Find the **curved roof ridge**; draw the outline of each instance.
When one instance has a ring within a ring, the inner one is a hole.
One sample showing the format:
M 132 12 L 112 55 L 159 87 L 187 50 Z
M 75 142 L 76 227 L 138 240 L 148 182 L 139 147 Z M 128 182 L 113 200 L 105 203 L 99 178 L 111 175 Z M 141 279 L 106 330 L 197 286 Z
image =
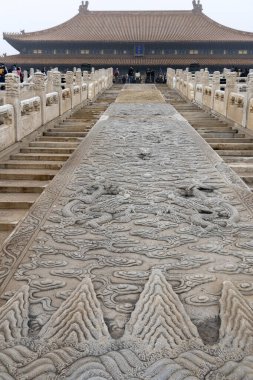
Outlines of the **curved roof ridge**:
M 90 11 L 80 12 L 68 20 L 56 26 L 42 30 L 33 32 L 14 34 L 4 33 L 4 39 L 10 42 L 19 41 L 70 41 L 97 42 L 101 41 L 128 42 L 150 42 L 159 41 L 163 42 L 174 41 L 240 41 L 253 41 L 253 32 L 247 32 L 228 27 L 212 19 L 202 12 L 197 12 L 193 10 L 171 10 L 164 11 L 160 10 L 154 11 L 149 10 L 143 11 Z
M 222 24 L 215 20 L 214 20 L 208 16 L 203 12 L 202 11 L 201 15 L 208 19 L 208 21 L 213 23 L 222 28 L 233 32 L 239 33 L 245 35 L 245 34 L 248 35 L 253 36 L 253 32 L 244 31 L 242 30 L 230 27 L 227 26 Z
M 3 35 L 6 36 L 13 36 L 22 37 L 34 35 L 43 34 L 47 32 L 52 31 L 59 30 L 59 28 L 61 28 L 67 25 L 77 17 L 80 15 L 78 14 L 76 14 L 76 15 L 66 21 L 55 26 L 40 30 L 32 32 L 28 32 L 22 33 L 23 32 L 17 33 L 13 32 L 9 33 L 4 32 Z
M 90 11 L 79 13 L 78 13 L 69 19 L 55 26 L 31 32 L 19 33 L 21 32 L 4 32 L 3 35 L 8 36 L 24 36 L 22 37 L 26 36 L 42 34 L 48 32 L 58 30 L 67 25 L 76 18 L 79 17 L 85 17 L 88 15 L 98 14 L 105 15 L 114 14 L 112 15 L 133 14 L 160 14 L 160 12 L 163 16 L 165 12 L 169 14 L 174 13 L 174 14 L 179 13 L 181 14 L 186 13 L 192 13 L 192 10 L 137 10 L 133 10 L 135 11 L 129 10 L 101 11 L 94 11 L 88 10 Z

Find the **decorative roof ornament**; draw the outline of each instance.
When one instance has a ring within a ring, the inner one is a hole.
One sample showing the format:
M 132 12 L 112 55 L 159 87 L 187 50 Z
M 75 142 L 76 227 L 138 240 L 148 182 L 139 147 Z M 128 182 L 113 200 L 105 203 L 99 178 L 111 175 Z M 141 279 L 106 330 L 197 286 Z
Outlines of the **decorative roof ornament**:
M 197 1 L 195 0 L 192 1 L 193 7 L 193 11 L 196 12 L 201 12 L 203 11 L 203 7 L 201 3 L 200 4 L 200 0 Z
M 87 12 L 88 11 L 89 1 L 85 1 L 85 4 L 84 1 L 82 1 L 81 5 L 79 7 L 79 13 Z

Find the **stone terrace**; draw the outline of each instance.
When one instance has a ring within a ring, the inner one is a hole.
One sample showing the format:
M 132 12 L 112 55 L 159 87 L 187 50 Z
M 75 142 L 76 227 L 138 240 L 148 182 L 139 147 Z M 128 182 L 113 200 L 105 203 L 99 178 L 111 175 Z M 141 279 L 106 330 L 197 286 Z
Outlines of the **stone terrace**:
M 115 103 L 110 106 L 36 202 L 28 215 L 4 245 L 1 258 L 0 289 L 1 298 L 0 319 L 0 372 L 3 379 L 110 379 L 119 380 L 178 379 L 193 380 L 236 379 L 247 380 L 253 377 L 252 341 L 253 335 L 253 283 L 252 278 L 253 196 L 249 189 L 161 94 L 154 85 L 127 85 L 120 93 Z

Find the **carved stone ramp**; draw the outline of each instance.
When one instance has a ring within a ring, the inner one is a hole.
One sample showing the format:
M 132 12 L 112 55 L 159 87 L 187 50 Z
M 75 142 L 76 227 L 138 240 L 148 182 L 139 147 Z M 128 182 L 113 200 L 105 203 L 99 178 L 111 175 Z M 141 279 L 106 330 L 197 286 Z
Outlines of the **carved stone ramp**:
M 173 105 L 177 110 L 210 145 L 222 158 L 242 179 L 252 190 L 253 188 L 253 132 L 247 129 L 240 127 L 236 127 L 227 120 L 220 120 L 212 114 L 201 108 L 196 104 L 191 103 L 182 98 L 175 90 L 169 90 L 167 86 L 158 86 L 169 103 Z
M 0 379 L 45 379 L 182 380 L 248 380 L 253 378 L 253 242 L 253 195 L 240 178 L 234 173 L 175 109 L 161 95 L 154 85 L 127 85 L 100 119 L 36 202 L 26 217 L 6 243 L 1 254 L 0 279 Z
M 99 97 L 93 104 L 86 104 L 77 112 L 66 119 L 66 115 L 56 122 L 52 122 L 47 126 L 43 126 L 43 131 L 39 131 L 33 134 L 29 141 L 21 143 L 19 147 L 14 146 L 8 149 L 9 154 L 3 154 L 0 158 L 0 246 L 17 225 L 47 186 L 75 150 L 76 148 L 85 137 L 101 115 L 115 99 L 122 86 L 118 85 L 102 94 Z

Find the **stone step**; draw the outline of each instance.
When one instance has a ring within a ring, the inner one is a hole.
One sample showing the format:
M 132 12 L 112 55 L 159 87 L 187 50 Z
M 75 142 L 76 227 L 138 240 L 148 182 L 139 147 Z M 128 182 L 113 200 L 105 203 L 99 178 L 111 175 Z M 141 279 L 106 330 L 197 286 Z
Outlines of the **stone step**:
M 43 135 L 46 136 L 69 137 L 78 137 L 82 138 L 86 136 L 88 134 L 85 132 L 78 132 L 58 131 L 53 130 L 53 131 L 44 132 Z M 60 141 L 59 143 L 61 143 Z M 64 143 L 63 141 L 62 143 Z
M 185 112 L 181 111 L 180 113 L 185 117 L 187 117 L 187 119 L 192 120 L 194 122 L 198 121 L 201 122 L 206 122 L 206 120 L 213 122 L 221 123 L 222 122 L 218 120 L 209 116 L 209 115 L 194 111 L 189 112 Z
M 215 150 L 253 150 L 253 143 L 238 143 L 234 142 L 236 143 L 218 143 L 210 144 L 211 147 Z
M 253 176 L 253 164 L 247 163 L 240 162 L 236 163 L 230 163 L 229 165 L 235 172 L 241 176 L 247 174 L 252 174 Z
M 180 104 L 181 105 L 177 105 L 176 102 L 174 105 L 177 111 L 181 111 L 179 112 L 183 114 L 191 115 L 195 113 L 199 113 L 198 114 L 206 116 L 206 114 L 201 110 L 195 107 L 184 107 L 184 106 Z
M 185 117 L 190 120 L 194 122 L 198 121 L 201 122 L 205 122 L 207 120 L 219 122 L 220 121 L 214 120 L 216 119 L 212 120 L 209 115 L 202 114 L 201 112 L 194 112 L 196 111 L 190 112 L 185 112 L 181 111 L 180 113 Z
M 103 112 L 99 112 L 99 113 L 95 115 L 96 114 L 89 114 L 87 113 L 79 117 L 75 118 L 70 118 L 69 117 L 68 122 L 73 124 L 76 123 L 83 123 L 85 124 L 93 122 L 99 119 L 104 112 L 103 110 Z
M 88 118 L 80 119 L 81 120 L 73 119 L 69 119 L 66 121 L 60 121 L 56 126 L 58 125 L 63 127 L 64 126 L 68 126 L 66 125 L 73 126 L 74 128 L 75 124 L 77 127 L 81 126 L 85 126 L 89 125 L 99 119 L 99 117 L 86 117 Z
M 81 117 L 74 117 L 74 116 L 64 120 L 60 121 L 59 124 L 63 124 L 68 123 L 75 125 L 76 123 L 76 125 L 80 124 L 87 123 L 87 120 L 90 119 L 89 114 L 87 114 L 87 116 L 83 114 L 81 115 L 79 116 Z
M 32 161 L 65 161 L 71 156 L 68 154 L 52 154 L 52 155 L 45 153 L 35 154 L 37 153 L 17 153 L 19 154 L 11 155 L 10 158 L 12 160 L 18 160 L 25 161 L 23 160 Z
M 8 209 L 0 209 L 0 231 L 12 231 L 17 225 L 22 218 L 27 214 L 27 210 L 25 209 L 21 209 L 15 210 L 15 213 L 12 209 L 11 211 Z
M 235 132 L 237 132 L 237 130 L 232 128 L 231 126 L 225 125 L 221 125 L 217 123 L 208 123 L 210 122 L 202 123 L 191 123 L 187 118 L 187 120 L 193 127 L 202 129 L 218 131 Z
M 214 117 L 207 114 L 204 114 L 203 116 L 198 112 L 191 111 L 186 113 L 187 112 L 180 111 L 180 115 L 181 114 L 185 117 L 193 122 L 197 122 L 204 123 L 207 121 L 211 123 L 216 123 L 222 125 L 228 126 L 229 125 L 228 122 L 222 121 Z
M 60 147 L 56 148 L 46 147 L 48 148 L 42 147 L 29 147 L 25 148 L 21 148 L 19 152 L 23 153 L 41 154 L 42 153 L 47 154 L 47 153 L 52 155 L 55 154 L 68 154 L 66 155 L 72 154 L 75 150 L 75 148 L 64 148 Z
M 9 235 L 10 233 L 10 231 L 1 231 L 0 229 L 0 248 L 4 242 Z
M 80 143 L 64 142 L 60 142 L 54 141 L 56 142 L 44 141 L 36 141 L 29 143 L 29 147 L 33 147 L 48 148 L 62 148 L 75 149 L 79 144 Z
M 90 110 L 86 110 L 84 113 L 84 111 L 70 117 L 66 120 L 73 121 L 84 122 L 88 120 L 99 118 L 101 115 L 101 114 L 105 112 L 105 111 L 104 107 L 102 110 L 96 109 L 94 112 Z
M 63 121 L 56 124 L 54 127 L 76 127 L 83 126 L 88 127 L 90 126 L 92 122 L 91 121 L 87 122 L 88 121 L 79 121 L 79 119 L 75 121 L 76 120 L 70 121 L 69 119 L 64 121 Z
M 182 102 L 182 104 L 179 103 L 177 106 L 176 98 L 173 98 L 173 104 L 174 104 L 178 107 L 176 108 L 181 110 L 179 111 L 184 110 L 191 110 L 189 111 L 194 110 L 195 112 L 195 110 L 199 111 L 199 107 L 198 109 L 194 104 L 187 104 Z
M 58 126 L 50 129 L 49 128 L 47 132 L 87 132 L 92 128 L 86 125 L 81 125 L 79 126 Z
M 252 188 L 253 186 L 253 174 L 252 176 L 248 175 L 250 176 L 246 175 L 242 175 L 244 176 L 241 176 L 241 178 L 246 184 L 251 186 Z
M 34 181 L 22 180 L 0 180 L 0 198 L 2 193 L 36 193 L 40 194 L 46 188 L 49 183 L 48 181 L 38 181 L 32 180 Z
M 26 169 L 40 169 L 59 170 L 63 167 L 63 162 L 61 161 L 33 161 L 23 160 L 25 161 L 17 160 L 8 160 L 10 161 L 6 161 L 0 162 L 0 168 L 11 169 L 21 169 L 19 170 Z
M 230 122 L 222 121 L 210 114 L 203 112 L 203 110 L 199 109 L 195 106 L 185 102 L 184 103 L 175 96 L 174 100 L 172 102 L 177 110 L 206 141 L 223 159 L 249 186 L 251 186 L 253 192 L 253 139 L 238 131 Z M 173 99 L 173 94 L 171 95 L 167 90 L 166 94 L 169 99 Z M 174 94 L 180 96 L 174 90 Z
M 180 109 L 180 113 L 186 113 L 190 115 L 191 116 L 198 115 L 204 118 L 208 117 L 209 118 L 215 119 L 216 120 L 220 120 L 214 116 L 216 115 L 214 115 L 208 112 L 203 111 L 202 109 L 197 107 L 193 108 L 185 108 L 181 106 L 176 106 L 177 110 Z
M 17 169 L 0 169 L 0 180 L 28 180 L 47 181 L 53 179 L 53 177 L 57 174 L 56 170 L 26 169 L 21 169 L 23 170 Z
M 234 137 L 236 138 L 208 138 L 204 139 L 207 140 L 205 141 L 211 144 L 218 143 L 218 144 L 221 143 L 253 143 L 253 139 L 242 138 L 238 138 Z
M 3 193 L 5 194 L 0 194 L 0 209 L 29 209 L 33 204 L 39 196 L 41 194 L 35 193 Z
M 76 137 L 68 137 L 50 136 L 40 136 L 36 138 L 36 141 L 42 141 L 53 142 L 51 141 L 60 142 L 73 142 L 80 143 L 81 139 L 82 138 Z
M 207 125 L 205 126 L 195 126 L 191 124 L 194 129 L 198 131 L 198 133 L 232 133 L 237 133 L 237 131 L 233 131 L 231 128 L 227 127 L 212 127 Z
M 231 132 L 208 132 L 208 131 L 201 133 L 203 132 L 198 131 L 199 134 L 205 139 L 209 139 L 228 138 L 232 139 L 233 138 L 245 138 L 245 136 L 246 135 L 237 133 Z
M 233 149 L 228 150 L 230 149 L 226 150 L 219 150 L 218 153 L 221 157 L 225 157 L 227 156 L 234 157 L 232 156 L 239 157 L 253 157 L 253 150 L 233 150 Z
M 180 114 L 186 114 L 184 115 L 188 114 L 191 115 L 193 113 L 197 113 L 202 114 L 202 112 L 201 111 L 194 108 L 187 108 L 180 106 L 174 105 L 174 106 L 178 112 L 182 113 Z
M 244 163 L 248 163 L 253 164 L 253 157 L 249 157 L 235 156 L 237 157 L 233 156 L 224 156 L 223 159 L 226 163 L 230 164 L 241 163 L 239 164 Z
M 78 146 L 82 140 L 89 132 L 96 122 L 108 107 L 114 100 L 108 92 L 108 99 L 100 99 L 101 104 L 93 104 L 90 106 L 86 106 L 71 117 L 62 122 L 55 123 L 55 127 L 49 129 L 42 135 L 38 134 L 35 140 L 28 145 L 22 147 L 18 153 L 11 154 L 9 158 L 0 163 L 0 246 L 18 223 L 26 214 L 28 208 L 32 205 L 54 177 Z M 112 91 L 114 98 L 118 95 L 118 91 Z

